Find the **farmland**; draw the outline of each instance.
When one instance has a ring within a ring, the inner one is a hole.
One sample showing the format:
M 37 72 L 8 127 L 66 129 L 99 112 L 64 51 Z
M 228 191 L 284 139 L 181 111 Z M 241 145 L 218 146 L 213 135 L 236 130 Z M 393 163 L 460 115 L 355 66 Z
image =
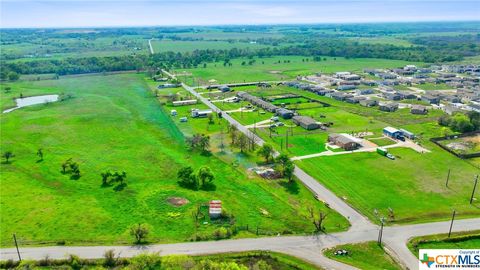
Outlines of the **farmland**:
M 2 175 L 1 184 L 2 209 L 1 246 L 12 246 L 10 236 L 15 231 L 23 246 L 62 243 L 70 244 L 131 243 L 131 238 L 127 229 L 134 223 L 147 223 L 153 228 L 148 240 L 154 242 L 166 242 L 187 241 L 194 236 L 194 227 L 191 213 L 197 205 L 212 199 L 222 199 L 225 210 L 235 216 L 236 225 L 258 226 L 263 233 L 307 233 L 313 230 L 309 220 L 304 218 L 307 204 L 322 208 L 313 198 L 307 189 L 299 185 L 293 190 L 285 188 L 283 181 L 269 182 L 245 173 L 245 168 L 229 166 L 216 156 L 206 156 L 185 150 L 183 131 L 190 129 L 192 133 L 205 129 L 206 125 L 183 127 L 179 129 L 155 99 L 143 74 L 122 74 L 124 75 L 74 77 L 66 79 L 10 83 L 11 92 L 2 95 L 2 109 L 11 106 L 11 99 L 21 92 L 25 95 L 36 95 L 46 93 L 68 93 L 73 97 L 60 102 L 26 108 L 2 115 L 0 119 L 2 128 L 1 150 L 15 152 L 10 164 L 1 164 Z M 215 175 L 215 189 L 194 191 L 177 187 L 177 169 L 187 165 L 197 168 L 207 162 Z M 122 189 L 114 187 L 102 187 L 100 173 L 107 170 L 127 172 L 127 185 Z M 80 165 L 81 177 L 75 181 L 62 173 L 61 164 L 70 157 Z M 326 223 L 327 231 L 338 231 L 348 227 L 346 220 L 333 212 Z M 208 238 L 219 225 L 207 223 L 198 229 L 198 235 Z M 186 198 L 190 203 L 180 207 L 171 206 L 167 200 L 172 197 Z M 38 162 L 35 153 L 40 147 L 44 150 L 44 160 Z M 256 236 L 249 231 L 240 231 L 237 236 Z
M 221 49 L 222 50 L 237 48 L 245 49 L 246 48 L 254 50 L 256 49 L 269 47 L 268 46 L 260 44 L 244 42 L 238 42 L 216 41 L 182 41 L 160 40 L 153 40 L 152 45 L 155 52 L 165 52 L 169 51 L 178 52 L 191 52 L 195 50 L 204 50 L 208 49 L 215 50 Z
M 231 60 L 232 66 L 224 67 L 223 62 L 208 63 L 206 68 L 201 67 L 190 69 L 179 69 L 175 71 L 178 73 L 186 72 L 192 74 L 193 78 L 205 81 L 214 79 L 221 83 L 226 83 L 250 81 L 281 80 L 291 79 L 298 75 L 305 75 L 320 72 L 329 73 L 347 70 L 354 72 L 363 70 L 365 68 L 392 68 L 410 64 L 422 65 L 422 63 L 411 62 L 396 60 L 359 58 L 351 59 L 347 59 L 340 57 L 323 57 L 322 61 L 316 62 L 307 57 L 297 56 L 276 56 L 278 57 L 260 58 L 254 58 L 255 62 L 251 65 L 242 65 L 242 62 L 247 62 L 251 59 L 235 59 Z M 188 83 L 192 83 L 192 78 L 186 78 Z M 305 59 L 310 59 L 306 63 Z

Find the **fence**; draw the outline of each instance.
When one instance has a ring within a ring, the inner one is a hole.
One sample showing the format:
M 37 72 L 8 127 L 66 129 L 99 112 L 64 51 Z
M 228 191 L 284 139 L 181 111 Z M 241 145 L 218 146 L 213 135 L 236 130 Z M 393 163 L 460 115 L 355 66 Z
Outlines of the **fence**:
M 476 157 L 480 157 L 480 152 L 475 153 L 465 154 L 458 153 L 447 147 L 447 146 L 440 143 L 441 141 L 454 139 L 459 138 L 468 137 L 476 135 L 480 135 L 480 131 L 472 131 L 474 132 L 469 132 L 461 134 L 432 138 L 430 138 L 430 141 L 434 143 L 443 149 L 456 156 L 462 159 L 468 159 Z

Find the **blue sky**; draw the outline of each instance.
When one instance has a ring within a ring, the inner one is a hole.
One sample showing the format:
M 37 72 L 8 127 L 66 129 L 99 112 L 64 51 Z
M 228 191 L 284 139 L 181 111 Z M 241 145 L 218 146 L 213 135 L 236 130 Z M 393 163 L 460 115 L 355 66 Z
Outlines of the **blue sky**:
M 166 1 L 160 0 L 140 1 L 126 0 L 122 1 L 114 0 L 65 0 L 61 1 L 49 0 L 0 0 L 0 26 L 4 28 L 9 27 L 79 27 L 102 26 L 137 26 L 246 24 L 324 23 L 372 22 L 435 21 L 455 21 L 480 20 L 480 0 L 461 0 L 457 1 L 437 0 L 369 0 L 365 1 L 357 0 L 280 0 L 274 1 L 232 0 L 228 1 L 210 0 L 194 0 Z

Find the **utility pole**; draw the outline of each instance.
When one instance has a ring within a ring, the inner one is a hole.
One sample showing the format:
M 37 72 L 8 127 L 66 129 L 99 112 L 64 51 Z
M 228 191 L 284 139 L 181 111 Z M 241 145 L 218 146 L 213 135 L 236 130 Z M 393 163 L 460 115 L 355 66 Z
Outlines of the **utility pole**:
M 474 185 L 472 192 L 472 194 L 470 200 L 470 204 L 474 203 L 473 202 L 473 200 L 477 184 L 478 180 L 478 175 L 476 175 Z
M 450 175 L 451 169 L 449 169 L 448 172 L 445 186 L 448 187 L 448 184 Z
M 13 235 L 13 237 L 16 248 L 19 260 L 20 261 L 22 260 L 21 257 L 19 250 L 17 241 L 15 232 Z
M 286 150 L 288 150 L 288 128 L 286 131 Z
M 452 226 L 453 228 L 453 223 L 455 218 L 456 212 L 457 211 L 453 210 L 452 218 L 449 230 L 448 237 L 449 239 L 451 235 Z
M 381 226 L 379 232 L 378 241 L 378 243 L 381 247 L 382 243 L 383 230 L 384 226 L 384 219 L 382 216 L 381 221 Z

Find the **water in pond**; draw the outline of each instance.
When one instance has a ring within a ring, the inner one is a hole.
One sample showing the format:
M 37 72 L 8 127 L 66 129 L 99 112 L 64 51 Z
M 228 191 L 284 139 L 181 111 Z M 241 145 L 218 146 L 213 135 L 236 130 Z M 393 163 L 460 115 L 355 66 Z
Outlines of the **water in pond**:
M 19 98 L 15 99 L 17 106 L 3 111 L 3 113 L 7 113 L 20 108 L 33 105 L 46 103 L 50 102 L 54 102 L 58 101 L 58 99 L 59 95 L 43 95 L 41 96 L 35 96 L 31 97 Z

